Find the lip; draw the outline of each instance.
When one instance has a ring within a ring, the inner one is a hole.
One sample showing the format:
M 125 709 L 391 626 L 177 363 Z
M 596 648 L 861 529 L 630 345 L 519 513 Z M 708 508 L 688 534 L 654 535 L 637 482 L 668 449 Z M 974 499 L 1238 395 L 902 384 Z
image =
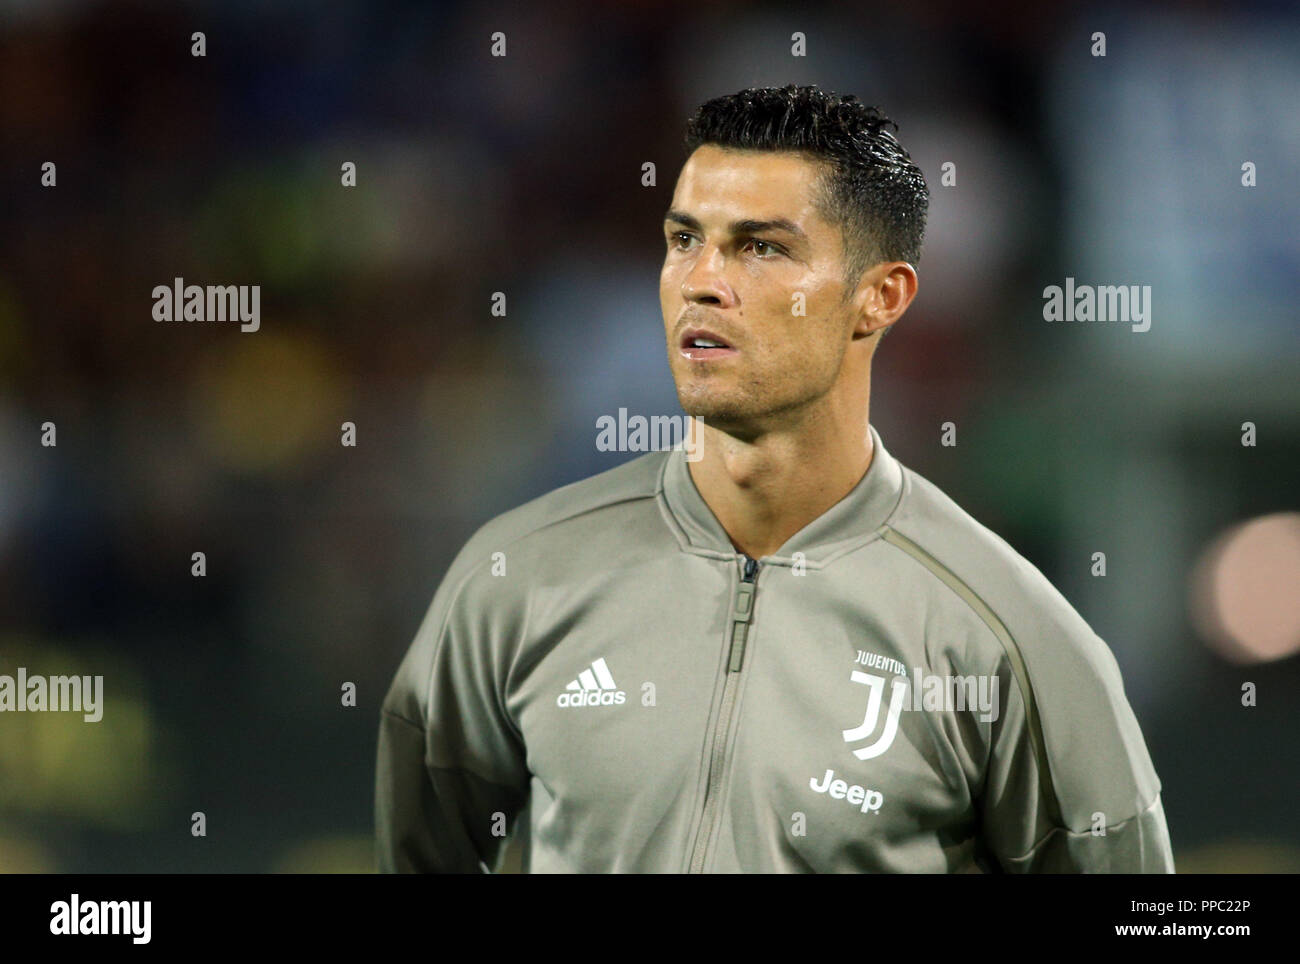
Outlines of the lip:
M 739 351 L 732 346 L 729 340 L 706 329 L 692 327 L 686 329 L 679 340 L 679 350 L 681 355 L 691 361 L 703 361 L 720 359 L 737 355 Z M 727 347 L 710 348 L 692 347 L 692 342 L 698 338 L 717 342 Z

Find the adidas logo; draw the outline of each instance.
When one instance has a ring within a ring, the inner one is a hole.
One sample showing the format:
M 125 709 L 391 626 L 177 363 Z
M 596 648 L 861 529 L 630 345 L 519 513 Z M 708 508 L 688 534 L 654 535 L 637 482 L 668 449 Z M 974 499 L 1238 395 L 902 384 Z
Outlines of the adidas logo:
M 589 669 L 584 669 L 577 678 L 568 684 L 565 692 L 557 696 L 557 705 L 561 707 L 604 706 L 625 704 L 626 693 L 618 688 L 603 657 L 594 661 Z

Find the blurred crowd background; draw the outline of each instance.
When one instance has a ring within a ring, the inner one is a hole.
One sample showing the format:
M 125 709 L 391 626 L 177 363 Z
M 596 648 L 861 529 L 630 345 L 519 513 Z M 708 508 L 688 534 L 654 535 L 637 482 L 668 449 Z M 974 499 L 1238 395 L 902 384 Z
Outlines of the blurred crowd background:
M 366 871 L 372 867 L 372 796 L 378 704 L 453 555 L 482 522 L 535 496 L 637 456 L 596 449 L 596 418 L 617 413 L 677 414 L 657 297 L 662 222 L 682 160 L 684 123 L 702 100 L 751 86 L 813 83 L 878 105 L 895 119 L 934 196 L 917 300 L 876 355 L 871 417 L 891 451 L 1039 566 L 1114 650 L 1155 763 L 1180 871 L 1300 870 L 1299 517 L 1300 17 L 1276 4 L 1037 5 L 634 2 L 351 4 L 6 2 L 0 17 L 0 672 L 104 674 L 104 721 L 57 713 L 0 714 L 0 871 Z M 1042 289 L 1065 281 L 1152 286 L 1152 328 L 1044 321 Z M 261 326 L 153 321 L 151 290 L 178 277 L 191 284 L 261 284 Z M 343 421 L 356 423 L 356 447 L 339 444 Z M 57 164 L 57 187 L 40 186 L 44 162 Z M 341 706 L 343 683 L 356 683 L 358 707 Z M 942 423 L 956 423 L 958 445 L 940 445 Z M 206 33 L 206 57 L 191 56 L 192 32 Z M 193 812 L 206 813 L 207 837 L 191 836 Z M 506 34 L 507 56 L 490 56 L 493 32 Z M 207 576 L 191 576 L 193 552 L 206 553 Z M 792 33 L 806 35 L 807 56 L 791 56 Z M 44 422 L 56 424 L 57 446 L 40 445 Z M 356 187 L 339 183 L 346 161 L 356 163 Z M 493 292 L 507 294 L 506 316 L 492 315 Z M 656 164 L 657 184 L 641 185 L 644 162 Z

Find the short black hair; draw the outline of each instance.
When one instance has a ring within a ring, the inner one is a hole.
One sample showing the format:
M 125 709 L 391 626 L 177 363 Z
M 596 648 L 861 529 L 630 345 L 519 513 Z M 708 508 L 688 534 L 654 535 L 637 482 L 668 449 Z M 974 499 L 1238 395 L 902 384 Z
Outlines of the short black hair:
M 889 128 L 899 126 L 877 108 L 861 103 L 855 95 L 837 95 L 812 86 L 788 85 L 782 88 L 752 88 L 705 102 L 687 124 L 686 143 L 689 154 L 704 144 L 739 150 L 794 151 L 829 165 L 817 188 L 814 205 L 826 220 L 840 225 L 844 245 L 846 297 L 852 293 L 865 270 L 883 261 L 903 261 L 919 266 L 929 202 L 929 191 L 923 174 Z

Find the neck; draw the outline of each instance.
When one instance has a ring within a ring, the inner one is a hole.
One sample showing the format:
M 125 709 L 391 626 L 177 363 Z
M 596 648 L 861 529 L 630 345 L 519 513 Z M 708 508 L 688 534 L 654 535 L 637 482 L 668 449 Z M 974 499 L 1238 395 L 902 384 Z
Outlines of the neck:
M 788 539 L 843 499 L 866 474 L 874 453 L 869 431 L 868 406 L 863 399 L 860 410 L 829 412 L 829 405 L 803 415 L 796 423 L 744 440 L 705 424 L 701 459 L 689 464 L 690 474 L 699 492 L 738 550 L 754 558 L 775 553 Z

